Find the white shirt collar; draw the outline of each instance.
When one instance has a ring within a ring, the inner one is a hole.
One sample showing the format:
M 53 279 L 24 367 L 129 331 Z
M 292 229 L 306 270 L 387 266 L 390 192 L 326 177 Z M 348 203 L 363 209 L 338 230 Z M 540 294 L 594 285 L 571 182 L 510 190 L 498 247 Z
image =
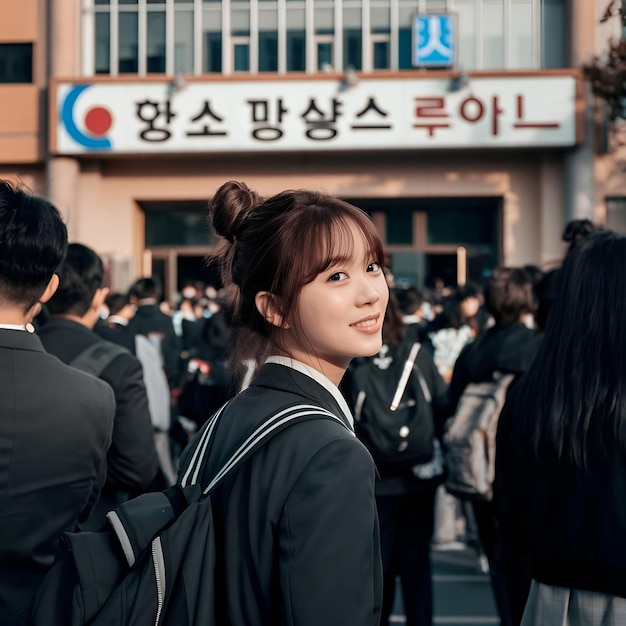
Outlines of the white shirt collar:
M 32 324 L 21 324 L 23 325 L 15 324 L 0 324 L 0 329 L 16 330 L 21 331 L 26 331 L 31 333 L 35 330 Z
M 129 322 L 129 320 L 121 316 L 113 314 L 114 315 L 110 315 L 107 319 L 109 322 L 117 324 L 121 326 L 128 326 Z
M 290 357 L 280 356 L 269 356 L 265 363 L 273 363 L 289 367 L 310 377 L 321 385 L 330 392 L 342 410 L 351 427 L 354 428 L 354 419 L 348 404 L 336 385 L 329 379 L 318 371 L 308 365 Z

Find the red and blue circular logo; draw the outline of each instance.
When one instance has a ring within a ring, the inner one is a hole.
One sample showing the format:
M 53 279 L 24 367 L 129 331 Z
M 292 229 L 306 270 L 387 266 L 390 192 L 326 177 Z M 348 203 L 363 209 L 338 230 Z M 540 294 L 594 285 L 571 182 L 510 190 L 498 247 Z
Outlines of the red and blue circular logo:
M 76 118 L 76 103 L 78 99 L 91 85 L 77 85 L 70 89 L 61 106 L 60 118 L 69 136 L 77 143 L 90 150 L 106 150 L 112 147 L 111 141 L 107 135 L 113 124 L 113 117 L 110 111 L 106 107 L 98 105 L 91 106 L 84 113 L 83 119 L 78 122 Z

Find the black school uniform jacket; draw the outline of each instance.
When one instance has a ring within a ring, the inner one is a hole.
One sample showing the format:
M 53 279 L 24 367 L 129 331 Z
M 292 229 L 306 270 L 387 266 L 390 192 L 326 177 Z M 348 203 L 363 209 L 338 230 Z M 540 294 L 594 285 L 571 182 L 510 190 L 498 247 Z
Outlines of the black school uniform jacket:
M 64 364 L 57 357 L 46 353 L 38 336 L 24 331 L 0 329 L 0 625 L 12 626 L 51 566 L 59 546 L 59 537 L 65 531 L 76 531 L 78 525 L 90 515 L 106 477 L 106 453 L 111 441 L 115 403 L 113 392 L 109 385 L 98 379 Z
M 587 440 L 587 466 L 584 472 L 577 468 L 566 458 L 561 459 L 546 445 L 536 455 L 533 444 L 533 420 L 526 410 L 521 382 L 512 384 L 498 426 L 494 499 L 503 530 L 512 544 L 521 552 L 530 556 L 533 579 L 548 585 L 592 591 L 626 597 L 626 456 L 621 450 L 611 430 L 614 417 L 606 416 L 607 436 L 603 442 L 590 435 Z
M 449 390 L 450 402 L 449 414 L 452 415 L 464 390 L 470 383 L 483 381 L 497 371 L 506 374 L 520 375 L 529 369 L 532 364 L 539 349 L 542 335 L 520 323 L 516 323 L 508 326 L 492 326 L 463 348 L 455 364 Z
M 93 515 L 83 527 L 88 530 L 98 530 L 106 521 L 106 513 L 123 501 L 151 489 L 159 471 L 159 463 L 154 441 L 154 431 L 150 416 L 148 401 L 141 364 L 136 357 L 129 353 L 117 356 L 98 376 L 110 385 L 114 392 L 116 405 L 112 442 L 107 455 L 107 479 Z M 100 336 L 78 322 L 53 316 L 40 328 L 39 335 L 46 350 L 68 365 L 83 351 L 94 344 L 104 341 Z
M 375 468 L 370 454 L 354 435 L 350 411 L 338 389 L 324 377 L 298 362 L 273 357 L 268 360 L 250 386 L 231 401 L 221 415 L 212 443 L 201 469 L 199 483 L 206 485 L 238 446 L 255 428 L 280 409 L 295 404 L 316 405 L 345 420 L 346 428 L 332 419 L 317 419 L 294 424 L 278 434 L 218 486 L 211 496 L 217 544 L 218 579 L 224 580 L 221 624 L 235 626 L 375 626 L 379 624 L 382 587 L 378 524 L 374 494 Z M 190 445 L 181 459 L 180 478 L 184 475 L 194 446 Z

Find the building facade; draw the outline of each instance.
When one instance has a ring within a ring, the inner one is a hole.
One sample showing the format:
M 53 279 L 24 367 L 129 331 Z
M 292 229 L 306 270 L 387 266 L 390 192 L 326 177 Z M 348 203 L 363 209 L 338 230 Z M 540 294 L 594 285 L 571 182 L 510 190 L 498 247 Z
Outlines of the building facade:
M 123 290 L 137 275 L 158 274 L 171 297 L 187 278 L 216 279 L 202 262 L 215 240 L 206 223 L 206 203 L 218 186 L 228 179 L 244 180 L 264 196 L 289 188 L 315 188 L 345 198 L 370 213 L 385 240 L 394 274 L 421 287 L 439 276 L 448 284 L 484 278 L 496 264 L 551 266 L 563 257 L 561 234 L 567 220 L 586 216 L 604 224 L 623 195 L 618 177 L 609 175 L 616 155 L 597 151 L 598 115 L 582 76 L 581 65 L 599 51 L 616 26 L 611 19 L 601 23 L 605 0 L 161 0 L 25 0 L 20 3 L 0 0 L 0 176 L 20 179 L 38 193 L 46 194 L 65 215 L 71 239 L 92 246 L 107 260 L 113 288 Z

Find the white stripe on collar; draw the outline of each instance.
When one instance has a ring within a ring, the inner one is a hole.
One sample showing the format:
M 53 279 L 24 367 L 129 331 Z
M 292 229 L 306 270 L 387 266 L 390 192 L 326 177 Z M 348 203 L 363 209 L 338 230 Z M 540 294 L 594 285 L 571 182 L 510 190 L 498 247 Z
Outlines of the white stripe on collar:
M 342 410 L 351 427 L 354 429 L 354 419 L 348 404 L 336 385 L 325 376 L 318 371 L 306 364 L 292 358 L 288 357 L 274 355 L 267 358 L 266 363 L 273 363 L 289 367 L 302 373 L 313 379 L 330 392 Z
M 14 324 L 0 324 L 0 329 L 15 330 L 22 331 L 26 331 L 31 333 L 34 332 L 34 327 L 30 324 L 20 324 L 22 325 Z

